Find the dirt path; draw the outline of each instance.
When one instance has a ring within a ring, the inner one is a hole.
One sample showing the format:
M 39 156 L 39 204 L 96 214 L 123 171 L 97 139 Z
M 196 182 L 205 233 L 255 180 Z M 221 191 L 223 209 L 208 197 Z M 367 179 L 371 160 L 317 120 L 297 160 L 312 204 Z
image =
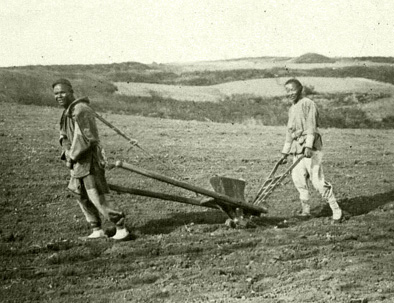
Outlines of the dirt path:
M 66 190 L 68 172 L 59 159 L 57 124 L 61 109 L 21 106 L 1 103 L 0 122 L 0 203 L 1 209 L 0 232 L 0 271 L 1 275 L 0 298 L 1 302 L 394 302 L 394 149 L 393 130 L 349 130 L 323 129 L 323 137 L 326 148 L 325 173 L 332 183 L 342 207 L 353 216 L 341 225 L 331 225 L 328 211 L 315 193 L 312 199 L 316 217 L 306 221 L 297 220 L 293 215 L 298 209 L 297 196 L 291 182 L 278 189 L 266 203 L 270 211 L 264 218 L 254 219 L 257 227 L 252 229 L 229 229 L 223 224 L 226 217 L 218 211 L 156 200 L 113 193 L 111 197 L 127 212 L 129 226 L 138 237 L 134 242 L 114 243 L 109 240 L 86 242 L 77 239 L 90 232 L 78 207 Z M 110 161 L 121 159 L 173 177 L 179 175 L 187 182 L 209 188 L 209 177 L 217 174 L 246 179 L 250 199 L 277 159 L 283 138 L 283 128 L 179 121 L 116 115 L 104 116 L 132 137 L 139 139 L 141 145 L 156 156 L 151 158 L 136 150 L 129 151 L 126 143 L 100 124 L 102 139 Z M 114 184 L 192 195 L 155 181 L 114 169 L 108 172 L 108 180 Z

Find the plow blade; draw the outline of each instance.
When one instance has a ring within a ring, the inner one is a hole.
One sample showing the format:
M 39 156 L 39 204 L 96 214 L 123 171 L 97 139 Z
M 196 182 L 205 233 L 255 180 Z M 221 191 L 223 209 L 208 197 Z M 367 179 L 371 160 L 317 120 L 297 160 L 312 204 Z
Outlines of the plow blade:
M 237 199 L 237 200 L 245 202 L 244 193 L 245 188 L 246 184 L 245 181 L 226 177 L 219 176 L 215 176 L 210 179 L 210 182 L 215 191 L 215 192 L 220 193 L 233 198 Z
M 189 184 L 185 182 L 179 181 L 154 172 L 149 171 L 121 161 L 117 161 L 115 166 L 153 179 L 157 180 L 185 189 L 213 198 L 214 198 L 214 203 L 218 205 L 220 209 L 237 208 L 242 209 L 245 214 L 251 214 L 249 215 L 259 216 L 263 213 L 267 213 L 267 209 L 261 206 L 250 204 L 245 202 L 243 195 L 243 188 L 242 191 L 242 198 L 240 195 L 241 192 L 236 189 L 232 190 L 238 193 L 236 197 L 232 197 L 228 196 L 226 191 L 221 191 L 217 192 L 208 190 Z M 210 183 L 217 189 L 221 186 L 215 184 L 220 184 L 220 181 L 215 180 L 215 178 L 224 178 L 222 177 L 213 177 L 214 181 Z M 204 205 L 206 203 L 200 203 L 200 204 Z M 238 184 L 237 186 L 243 186 Z M 225 187 L 228 188 L 228 185 Z
M 210 179 L 211 185 L 216 192 L 237 199 L 237 200 L 245 202 L 244 193 L 246 183 L 242 180 L 236 179 L 220 176 L 215 176 Z M 221 205 L 220 207 L 222 211 L 226 213 L 231 219 L 241 220 L 241 217 L 248 212 L 239 207 L 236 208 L 225 205 Z

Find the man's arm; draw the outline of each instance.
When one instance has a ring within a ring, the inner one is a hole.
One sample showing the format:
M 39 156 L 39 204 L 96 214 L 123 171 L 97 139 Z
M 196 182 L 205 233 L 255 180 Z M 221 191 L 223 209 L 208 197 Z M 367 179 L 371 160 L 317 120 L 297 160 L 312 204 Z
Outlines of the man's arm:
M 282 149 L 282 154 L 287 155 L 290 153 L 291 147 L 293 140 L 292 134 L 290 121 L 292 120 L 292 107 L 291 107 L 288 112 L 288 122 L 286 126 L 286 134 L 285 141 L 284 145 Z
M 310 101 L 307 105 L 305 131 L 306 136 L 304 152 L 305 157 L 308 158 L 312 157 L 312 151 L 316 133 L 317 131 L 318 111 L 316 106 L 314 102 Z
M 306 135 L 305 147 L 312 149 L 315 137 L 316 131 L 317 133 L 317 128 L 318 112 L 317 108 L 314 102 L 312 101 L 307 104 L 306 113 L 306 120 L 305 128 L 304 132 Z
M 287 130 L 286 135 L 285 142 L 281 153 L 284 154 L 289 154 L 291 149 L 291 145 L 293 140 L 291 133 L 289 130 Z

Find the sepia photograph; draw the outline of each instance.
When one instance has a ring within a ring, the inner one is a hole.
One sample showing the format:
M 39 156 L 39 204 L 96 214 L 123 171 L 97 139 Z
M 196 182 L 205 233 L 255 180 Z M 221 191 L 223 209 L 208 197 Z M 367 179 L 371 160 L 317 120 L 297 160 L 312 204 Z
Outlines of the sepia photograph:
M 90 0 L 0 0 L 0 302 L 110 303 L 115 302 L 150 303 L 394 303 L 394 2 L 390 0 Z

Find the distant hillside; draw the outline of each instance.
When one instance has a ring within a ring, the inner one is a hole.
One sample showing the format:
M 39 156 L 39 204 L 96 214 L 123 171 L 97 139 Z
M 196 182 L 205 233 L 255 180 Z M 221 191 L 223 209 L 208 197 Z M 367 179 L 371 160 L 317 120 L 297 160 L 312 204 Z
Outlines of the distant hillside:
M 325 56 L 319 54 L 313 53 L 308 53 L 298 57 L 291 60 L 292 63 L 335 63 L 335 60 Z
M 207 102 L 219 102 L 231 98 L 232 95 L 244 95 L 250 97 L 256 97 L 267 98 L 285 96 L 284 84 L 288 79 L 288 77 L 273 78 L 256 79 L 228 82 L 214 85 L 202 86 L 172 85 L 145 83 L 133 83 L 117 82 L 113 83 L 117 86 L 117 93 L 128 96 L 150 97 L 154 96 L 182 101 Z M 350 78 L 322 77 L 298 77 L 305 87 L 313 88 L 313 91 L 323 94 L 380 94 L 386 96 L 394 95 L 394 85 L 367 79 L 354 77 Z
M 189 120 L 207 120 L 221 122 L 242 122 L 251 119 L 266 125 L 283 125 L 287 118 L 287 106 L 277 94 L 271 92 L 276 88 L 283 90 L 282 79 L 298 77 L 305 81 L 321 106 L 324 127 L 381 128 L 394 128 L 393 103 L 392 91 L 386 91 L 384 83 L 377 84 L 365 79 L 394 84 L 394 65 L 386 63 L 374 63 L 358 60 L 347 60 L 344 65 L 341 57 L 334 63 L 292 63 L 288 61 L 277 62 L 275 57 L 268 58 L 215 62 L 204 65 L 186 67 L 180 64 L 174 70 L 166 64 L 145 64 L 130 62 L 114 64 L 86 65 L 31 66 L 4 68 L 0 68 L 0 102 L 8 102 L 49 106 L 58 106 L 54 100 L 51 85 L 54 79 L 61 77 L 70 78 L 77 96 L 89 96 L 95 109 L 102 111 L 124 113 L 136 115 Z M 142 93 L 122 95 L 118 82 L 131 87 L 138 85 Z M 309 62 L 325 56 L 308 54 L 295 59 L 303 58 Z M 190 99 L 210 102 L 189 102 L 179 101 Z M 349 78 L 363 78 L 351 83 Z M 263 82 L 271 83 L 268 87 L 261 85 Z M 224 97 L 225 102 L 214 102 Z M 331 83 L 332 87 L 326 88 Z
M 270 56 L 265 56 L 261 57 L 249 57 L 235 58 L 222 60 L 210 61 L 211 62 L 223 62 L 242 61 L 254 61 L 259 62 L 257 61 L 268 62 L 275 62 L 284 61 L 292 59 L 292 57 L 288 57 Z
M 389 63 L 393 64 L 394 62 L 394 57 L 390 57 L 374 56 L 369 56 L 365 57 L 355 57 L 350 59 L 353 59 L 361 61 L 365 61 L 381 63 Z
M 0 68 L 6 70 L 45 70 L 59 72 L 57 71 L 62 71 L 63 73 L 70 72 L 78 72 L 82 71 L 87 72 L 97 73 L 121 71 L 143 71 L 153 69 L 155 68 L 152 66 L 137 62 L 121 62 L 123 63 L 101 64 L 83 64 L 61 65 L 30 65 L 24 66 L 6 67 Z

